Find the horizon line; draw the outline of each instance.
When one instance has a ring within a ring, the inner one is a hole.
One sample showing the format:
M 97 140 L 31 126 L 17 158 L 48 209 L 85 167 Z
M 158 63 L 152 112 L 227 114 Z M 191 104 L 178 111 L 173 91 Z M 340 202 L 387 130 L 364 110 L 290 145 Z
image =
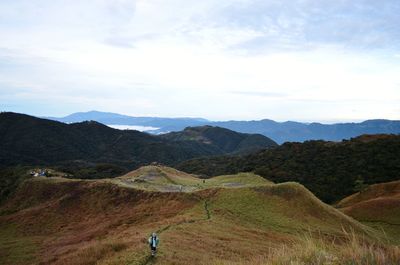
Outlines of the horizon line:
M 283 120 L 267 118 L 255 119 L 234 119 L 218 120 L 200 117 L 180 116 L 146 116 L 142 115 L 134 116 L 130 114 L 125 114 L 116 112 L 102 111 L 96 110 L 84 111 L 80 111 L 74 112 L 64 116 L 56 116 L 48 115 L 44 116 L 27 113 L 8 110 L 1 110 L 0 113 L 6 112 L 10 112 L 22 114 L 44 119 L 62 119 L 74 114 L 80 113 L 84 114 L 92 112 L 113 114 L 125 116 L 133 118 L 148 118 L 171 119 L 194 119 L 203 120 L 206 122 L 218 123 L 219 122 L 234 122 L 232 121 L 241 122 L 257 122 L 266 120 L 275 122 L 280 123 L 286 123 L 291 122 L 307 124 L 312 124 L 314 123 L 326 125 L 342 124 L 349 123 L 360 123 L 368 121 L 384 120 L 387 121 L 400 121 L 400 119 L 375 118 L 359 119 L 345 119 L 323 120 L 304 120 L 300 119 L 298 120 L 294 119 L 288 120 Z

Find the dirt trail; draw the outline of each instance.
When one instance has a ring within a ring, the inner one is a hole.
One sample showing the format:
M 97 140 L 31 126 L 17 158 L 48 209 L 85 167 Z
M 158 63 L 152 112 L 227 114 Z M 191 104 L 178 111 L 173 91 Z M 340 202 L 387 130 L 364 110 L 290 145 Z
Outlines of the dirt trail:
M 156 233 L 159 235 L 168 230 L 171 228 L 179 226 L 183 224 L 199 222 L 200 221 L 206 221 L 211 219 L 211 213 L 209 209 L 209 202 L 206 198 L 206 200 L 204 200 L 204 204 L 205 218 L 194 219 L 183 221 L 173 224 L 171 224 L 157 230 Z M 144 260 L 144 261 L 139 264 L 142 265 L 148 265 L 156 263 L 157 257 L 152 257 L 150 253 Z

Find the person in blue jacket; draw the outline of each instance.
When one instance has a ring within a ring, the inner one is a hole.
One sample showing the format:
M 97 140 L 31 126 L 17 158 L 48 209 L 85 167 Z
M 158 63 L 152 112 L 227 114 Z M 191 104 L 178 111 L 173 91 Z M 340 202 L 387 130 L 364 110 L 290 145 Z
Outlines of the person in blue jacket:
M 151 250 L 151 255 L 154 256 L 155 256 L 157 249 L 157 247 L 159 243 L 159 238 L 156 233 L 152 233 L 152 235 L 148 238 L 148 242 Z

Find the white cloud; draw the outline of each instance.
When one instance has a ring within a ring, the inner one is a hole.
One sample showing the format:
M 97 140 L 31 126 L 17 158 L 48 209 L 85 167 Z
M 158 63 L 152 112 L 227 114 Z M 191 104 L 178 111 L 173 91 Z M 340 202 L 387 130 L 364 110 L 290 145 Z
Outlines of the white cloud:
M 42 0 L 38 1 L 1 1 L 0 6 L 0 88 L 0 100 L 16 102 L 27 100 L 42 107 L 49 102 L 58 101 L 60 109 L 57 114 L 66 114 L 71 111 L 97 109 L 137 115 L 178 116 L 201 116 L 213 119 L 255 119 L 259 118 L 316 120 L 383 118 L 400 119 L 397 106 L 400 98 L 398 86 L 400 80 L 396 29 L 388 26 L 399 14 L 394 12 L 400 5 L 388 0 L 379 11 L 365 11 L 377 5 L 358 0 L 355 4 L 330 3 L 326 5 L 321 2 L 265 1 L 163 1 L 159 0 L 115 1 L 96 0 L 80 2 Z

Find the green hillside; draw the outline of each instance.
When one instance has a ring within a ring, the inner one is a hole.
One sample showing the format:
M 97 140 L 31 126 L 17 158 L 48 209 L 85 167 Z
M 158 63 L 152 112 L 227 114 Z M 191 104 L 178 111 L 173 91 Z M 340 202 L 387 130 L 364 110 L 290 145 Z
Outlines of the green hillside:
M 146 166 L 115 179 L 87 180 L 73 180 L 60 177 L 33 177 L 23 183 L 14 195 L 0 209 L 0 264 L 190 264 L 273 264 L 268 261 L 284 258 L 278 255 L 283 250 L 295 260 L 315 262 L 322 259 L 336 261 L 340 264 L 351 261 L 350 248 L 360 255 L 359 259 L 375 260 L 378 255 L 383 260 L 394 262 L 400 261 L 400 250 L 381 242 L 381 233 L 348 217 L 334 208 L 323 203 L 301 185 L 294 183 L 274 184 L 254 174 L 242 174 L 212 178 L 205 182 L 197 177 L 168 167 Z M 145 240 L 152 231 L 157 231 L 161 240 L 158 256 L 152 260 Z M 163 186 L 182 185 L 183 191 L 172 190 L 161 191 Z M 364 253 L 367 248 L 370 254 Z M 301 244 L 304 250 L 299 250 Z
M 259 176 L 252 173 L 241 173 L 234 175 L 218 176 L 207 180 L 201 179 L 197 176 L 188 174 L 166 166 L 144 166 L 123 176 L 105 181 L 124 186 L 134 188 L 154 191 L 171 192 L 190 192 L 197 191 L 209 188 L 234 188 L 249 187 L 272 184 L 272 183 Z
M 309 141 L 302 143 L 286 143 L 276 148 L 253 153 L 246 156 L 224 156 L 208 158 L 203 158 L 186 161 L 176 167 L 190 173 L 212 176 L 242 172 L 253 172 L 269 180 L 276 182 L 295 181 L 302 184 L 312 191 L 316 196 L 326 202 L 334 202 L 356 192 L 356 183 L 360 181 L 366 184 L 371 184 L 396 180 L 400 179 L 400 135 L 366 135 L 346 141 L 339 142 Z
M 197 152 L 184 144 L 174 145 L 162 139 L 136 131 L 122 131 L 110 128 L 97 122 L 85 122 L 73 124 L 67 124 L 14 113 L 0 113 L 0 120 L 0 162 L 0 166 L 15 165 L 22 165 L 59 164 L 77 160 L 89 163 L 110 163 L 125 167 L 136 167 L 144 163 L 155 161 L 170 163 L 174 161 L 181 161 L 188 158 L 206 154 Z

